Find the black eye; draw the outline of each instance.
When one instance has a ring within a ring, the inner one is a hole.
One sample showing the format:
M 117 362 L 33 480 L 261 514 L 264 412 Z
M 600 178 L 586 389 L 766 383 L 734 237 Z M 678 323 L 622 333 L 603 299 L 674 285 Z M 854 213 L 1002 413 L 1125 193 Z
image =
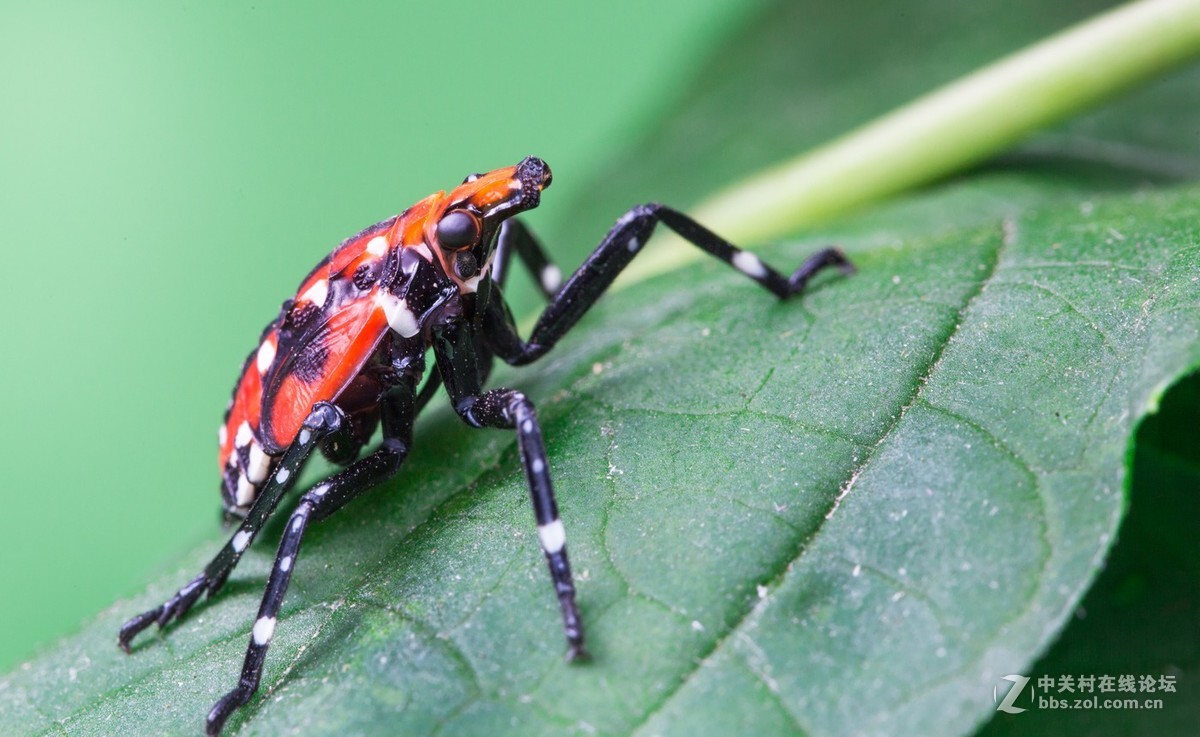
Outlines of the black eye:
M 438 224 L 436 230 L 438 241 L 443 249 L 457 249 L 472 243 L 478 239 L 480 232 L 479 221 L 471 214 L 462 210 L 452 212 L 441 219 Z

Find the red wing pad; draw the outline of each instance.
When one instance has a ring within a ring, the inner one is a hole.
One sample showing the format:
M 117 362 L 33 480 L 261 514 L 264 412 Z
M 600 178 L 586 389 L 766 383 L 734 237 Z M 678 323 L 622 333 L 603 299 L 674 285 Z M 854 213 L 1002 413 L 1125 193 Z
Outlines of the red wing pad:
M 296 339 L 281 349 L 269 374 L 262 403 L 263 413 L 261 427 L 266 447 L 273 451 L 285 448 L 291 443 L 316 402 L 335 400 L 366 364 L 388 329 L 387 318 L 372 298 L 373 291 L 343 305 L 320 321 L 306 327 Z

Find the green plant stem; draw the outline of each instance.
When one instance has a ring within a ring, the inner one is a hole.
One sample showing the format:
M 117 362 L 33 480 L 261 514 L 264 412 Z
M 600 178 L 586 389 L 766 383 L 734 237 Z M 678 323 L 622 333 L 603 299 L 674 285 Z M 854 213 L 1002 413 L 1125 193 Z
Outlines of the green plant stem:
M 737 243 L 752 244 L 780 236 L 910 188 L 936 180 L 997 153 L 1037 129 L 1073 115 L 1129 87 L 1200 56 L 1200 0 L 1138 0 L 1085 21 L 951 83 L 818 148 L 755 175 L 709 198 L 693 210 L 697 219 Z M 677 241 L 646 254 L 623 281 L 628 284 L 671 269 L 696 257 L 695 250 Z

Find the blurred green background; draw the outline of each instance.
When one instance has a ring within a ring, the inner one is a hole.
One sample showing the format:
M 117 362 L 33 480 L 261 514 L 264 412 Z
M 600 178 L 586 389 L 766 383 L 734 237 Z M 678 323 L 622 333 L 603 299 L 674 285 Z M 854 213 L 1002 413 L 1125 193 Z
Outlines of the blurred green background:
M 718 40 L 754 14 L 762 3 L 731 0 L 680 0 L 570 4 L 508 1 L 504 3 L 397 3 L 388 8 L 312 3 L 5 3 L 0 9 L 0 235 L 6 273 L 0 296 L 0 385 L 5 388 L 5 422 L 0 428 L 0 671 L 125 595 L 218 525 L 216 429 L 238 367 L 265 323 L 311 265 L 343 237 L 477 171 L 511 164 L 528 153 L 544 157 L 555 170 L 555 186 L 531 221 L 551 237 L 570 235 L 570 208 L 613 150 L 673 101 L 660 93 L 696 83 L 691 67 Z M 586 231 L 558 249 L 572 266 L 601 234 Z

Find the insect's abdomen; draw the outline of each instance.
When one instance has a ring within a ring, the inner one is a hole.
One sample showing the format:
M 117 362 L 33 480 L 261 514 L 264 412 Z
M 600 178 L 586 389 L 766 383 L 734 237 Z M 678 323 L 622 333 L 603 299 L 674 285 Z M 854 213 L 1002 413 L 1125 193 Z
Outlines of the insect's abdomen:
M 229 409 L 219 431 L 219 448 L 218 461 L 222 479 L 221 488 L 224 507 L 235 514 L 244 514 L 255 497 L 257 492 L 272 470 L 274 458 L 266 451 L 262 440 L 261 425 L 264 366 L 269 369 L 277 347 L 278 333 L 276 320 L 268 327 L 259 346 L 246 360 L 230 401 Z

